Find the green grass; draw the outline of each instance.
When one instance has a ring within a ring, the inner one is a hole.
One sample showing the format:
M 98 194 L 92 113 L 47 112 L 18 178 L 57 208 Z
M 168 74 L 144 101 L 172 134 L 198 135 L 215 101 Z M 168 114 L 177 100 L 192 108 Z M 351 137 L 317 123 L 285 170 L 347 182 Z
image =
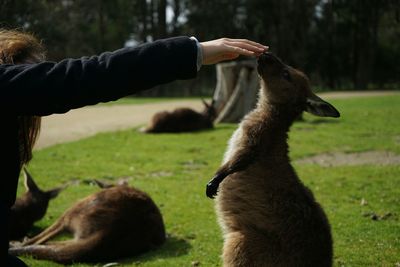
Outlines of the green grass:
M 215 130 L 190 134 L 143 135 L 133 129 L 114 133 L 100 134 L 81 141 L 59 145 L 35 152 L 34 159 L 28 168 L 42 188 L 49 188 L 74 179 L 116 179 L 123 176 L 132 176 L 130 184 L 148 192 L 159 206 L 164 217 L 169 239 L 163 247 L 155 251 L 121 262 L 125 266 L 191 266 L 192 261 L 198 261 L 203 266 L 220 266 L 220 255 L 222 244 L 221 232 L 217 223 L 212 199 L 205 198 L 205 185 L 219 165 L 228 139 L 237 126 L 232 124 L 220 124 Z M 294 164 L 299 175 L 306 185 L 310 187 L 328 215 L 332 228 L 334 242 L 335 266 L 395 266 L 400 260 L 400 165 L 378 166 L 372 165 L 328 167 Z M 304 122 L 296 122 L 290 134 L 291 158 L 296 159 L 325 152 L 355 152 L 375 150 L 385 150 L 400 154 L 400 96 L 345 99 L 329 101 L 339 109 L 343 117 L 336 119 L 322 119 L 306 114 Z M 39 228 L 45 228 L 68 207 L 81 198 L 100 189 L 93 186 L 82 184 L 72 185 L 50 204 L 46 217 L 35 225 Z M 54 263 L 23 258 L 31 266 L 58 266 Z M 386 220 L 373 220 L 365 214 L 392 214 Z M 363 198 L 367 201 L 368 205 L 359 205 Z M 90 266 L 83 263 L 74 266 Z M 21 183 L 19 193 L 23 192 Z

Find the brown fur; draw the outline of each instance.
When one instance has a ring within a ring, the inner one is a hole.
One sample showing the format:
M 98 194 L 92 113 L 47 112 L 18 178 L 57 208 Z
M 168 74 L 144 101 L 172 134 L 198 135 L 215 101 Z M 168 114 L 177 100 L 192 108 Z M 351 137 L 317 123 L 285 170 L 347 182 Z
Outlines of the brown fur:
M 213 123 L 216 117 L 216 111 L 214 107 L 214 100 L 211 104 L 207 104 L 203 99 L 203 103 L 205 106 L 204 111 L 200 113 L 189 108 L 178 108 L 170 112 L 166 111 L 159 112 L 154 115 L 149 126 L 142 131 L 148 133 L 169 133 L 190 132 L 213 128 L 214 127 Z
M 258 106 L 245 117 L 231 139 L 222 164 L 215 176 L 207 186 L 207 194 L 210 198 L 217 194 L 218 184 L 220 188 L 216 203 L 216 209 L 224 236 L 223 259 L 224 266 L 234 267 L 239 266 L 247 267 L 254 266 L 294 267 L 332 266 L 332 240 L 329 222 L 322 208 L 315 200 L 311 191 L 302 184 L 290 162 L 287 142 L 288 132 L 292 123 L 304 110 L 319 116 L 339 117 L 339 114 L 335 108 L 312 93 L 306 76 L 301 72 L 284 64 L 280 59 L 269 53 L 260 56 L 258 63 L 258 71 L 261 78 Z
M 98 262 L 114 260 L 119 258 L 133 256 L 155 248 L 163 244 L 166 238 L 163 220 L 159 209 L 147 194 L 137 189 L 125 185 L 109 186 L 105 184 L 104 189 L 81 200 L 69 209 L 53 224 L 38 235 L 24 242 L 22 246 L 11 248 L 8 252 L 14 255 L 31 255 L 36 258 L 50 260 L 61 263 L 67 264 L 75 262 Z M 72 233 L 73 239 L 65 241 L 46 242 L 65 231 Z
M 18 198 L 14 204 L 11 208 L 10 213 L 9 236 L 9 240 L 17 240 L 23 238 L 33 226 L 35 222 L 43 218 L 47 210 L 49 202 L 51 199 L 55 198 L 64 187 L 58 187 L 50 190 L 44 191 L 39 188 L 34 181 L 33 178 L 26 169 L 24 169 L 25 185 L 26 190 L 25 194 Z

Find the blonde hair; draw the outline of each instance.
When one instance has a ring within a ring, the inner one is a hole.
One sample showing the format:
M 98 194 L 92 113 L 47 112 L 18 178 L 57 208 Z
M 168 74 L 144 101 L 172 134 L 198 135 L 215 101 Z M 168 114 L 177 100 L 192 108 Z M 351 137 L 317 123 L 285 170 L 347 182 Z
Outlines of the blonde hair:
M 40 41 L 32 34 L 16 30 L 12 30 L 0 29 L 0 64 L 25 64 L 36 63 L 45 60 L 45 50 Z M 37 116 L 20 115 L 18 118 L 18 126 L 19 150 L 21 167 L 32 159 L 32 150 L 40 131 L 41 121 L 41 117 Z

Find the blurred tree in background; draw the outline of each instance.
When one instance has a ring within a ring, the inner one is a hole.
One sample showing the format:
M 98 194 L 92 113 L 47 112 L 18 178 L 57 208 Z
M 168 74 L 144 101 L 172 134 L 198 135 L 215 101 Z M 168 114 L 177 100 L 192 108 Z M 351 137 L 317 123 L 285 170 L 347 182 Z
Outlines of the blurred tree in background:
M 116 0 L 112 1 L 100 0 L 0 0 L 0 27 L 21 29 L 34 33 L 42 39 L 48 50 L 48 58 L 52 60 L 90 55 L 171 36 L 182 35 L 196 36 L 200 40 L 206 40 L 222 37 L 247 38 L 269 45 L 271 50 L 288 63 L 305 71 L 311 78 L 313 85 L 321 90 L 335 90 L 400 89 L 400 1 L 396 0 L 201 0 Z M 196 80 L 176 82 L 145 93 L 149 95 L 211 95 L 215 85 L 215 68 L 204 67 Z

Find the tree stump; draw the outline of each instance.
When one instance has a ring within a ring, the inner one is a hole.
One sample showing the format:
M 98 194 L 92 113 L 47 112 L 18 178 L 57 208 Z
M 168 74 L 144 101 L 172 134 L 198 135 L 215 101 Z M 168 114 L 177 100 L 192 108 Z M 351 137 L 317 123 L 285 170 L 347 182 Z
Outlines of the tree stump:
M 237 123 L 250 111 L 255 107 L 257 101 L 259 85 L 259 80 L 257 70 L 257 65 L 256 60 L 246 60 L 244 61 L 239 61 L 224 63 L 220 63 L 216 65 L 217 78 L 217 82 L 213 98 L 215 107 L 218 115 L 215 121 L 217 123 L 223 122 L 230 123 Z

